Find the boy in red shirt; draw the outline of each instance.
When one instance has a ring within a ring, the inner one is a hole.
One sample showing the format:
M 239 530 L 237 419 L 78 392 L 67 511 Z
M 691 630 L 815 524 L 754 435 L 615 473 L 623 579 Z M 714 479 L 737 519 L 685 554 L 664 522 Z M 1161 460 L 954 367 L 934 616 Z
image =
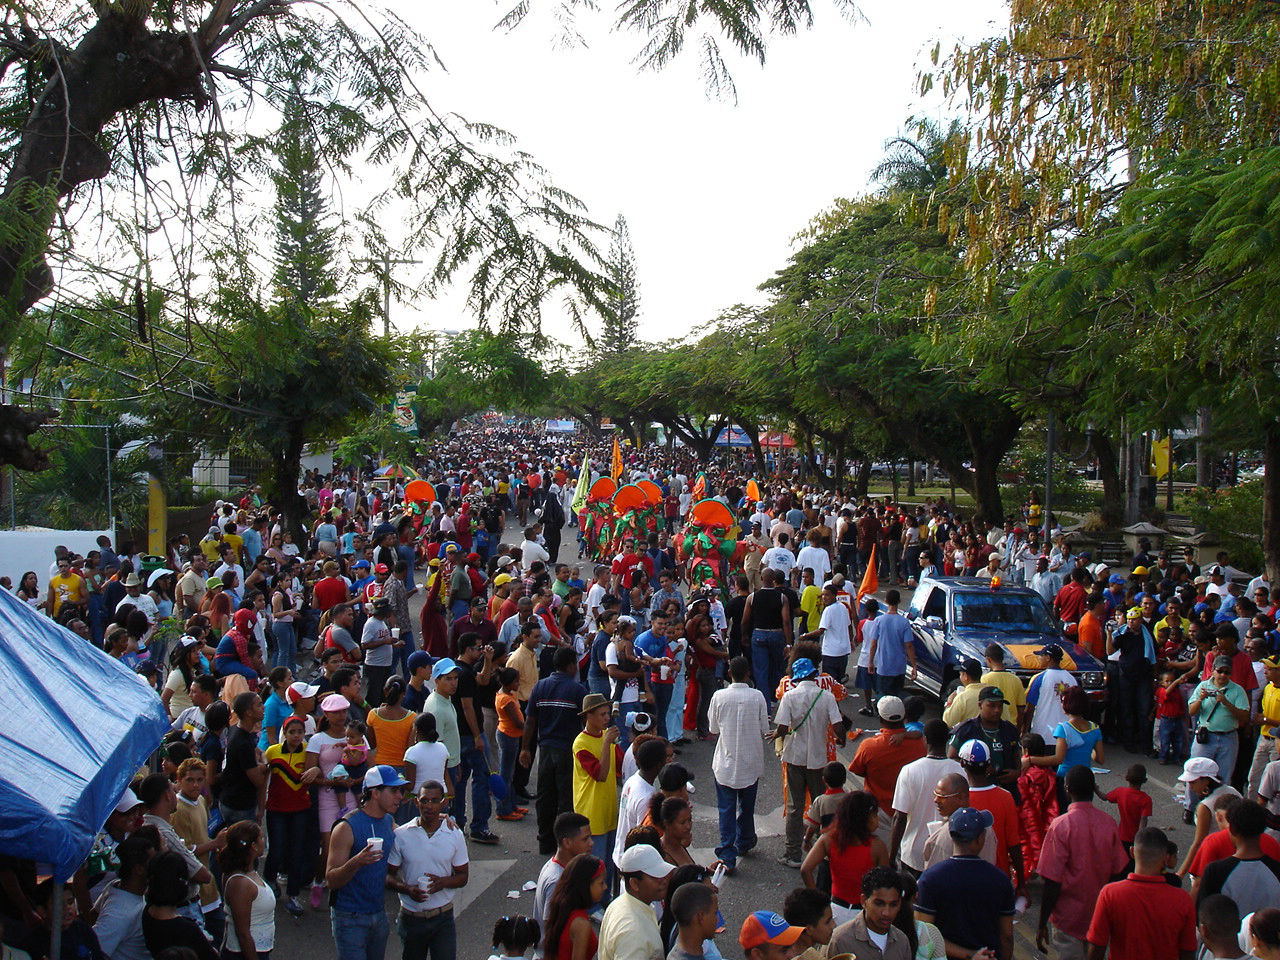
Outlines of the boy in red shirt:
M 1141 789 L 1147 778 L 1145 767 L 1141 764 L 1134 764 L 1128 770 L 1125 777 L 1128 786 L 1116 788 L 1105 795 L 1104 799 L 1108 802 L 1117 804 L 1120 816 L 1119 837 L 1126 851 L 1131 857 L 1134 838 L 1139 831 L 1146 828 L 1148 819 L 1153 811 L 1152 798 Z
M 1181 764 L 1187 754 L 1187 708 L 1185 698 L 1180 687 L 1177 670 L 1167 669 L 1162 672 L 1160 685 L 1156 688 L 1154 713 L 1159 733 L 1159 764 L 1166 765 L 1172 763 Z

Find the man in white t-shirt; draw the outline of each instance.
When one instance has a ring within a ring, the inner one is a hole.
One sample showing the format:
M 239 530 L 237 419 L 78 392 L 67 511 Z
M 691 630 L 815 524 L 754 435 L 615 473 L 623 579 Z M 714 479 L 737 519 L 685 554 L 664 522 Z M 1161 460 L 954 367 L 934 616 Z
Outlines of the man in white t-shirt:
M 643 823 L 651 797 L 658 791 L 655 782 L 660 771 L 667 761 L 668 744 L 659 738 L 642 742 L 635 754 L 638 769 L 623 784 L 619 797 L 619 819 L 616 832 L 616 842 L 613 854 L 614 863 L 620 866 L 627 832 Z
M 398 893 L 401 905 L 400 924 L 405 943 L 430 935 L 435 944 L 446 938 L 453 938 L 451 954 L 456 952 L 456 931 L 453 910 L 444 909 L 452 904 L 457 890 L 468 882 L 469 859 L 463 831 L 443 816 L 444 788 L 438 781 L 427 781 L 416 794 L 420 817 L 395 829 L 395 841 L 387 860 L 387 886 Z
M 606 565 L 597 565 L 594 571 L 594 578 L 587 592 L 584 605 L 585 609 L 585 628 L 589 643 L 598 630 L 598 618 L 603 609 L 604 598 L 607 594 L 607 584 L 610 574 L 610 567 Z
M 814 582 L 820 584 L 829 579 L 832 569 L 831 559 L 828 551 L 819 546 L 821 535 L 814 529 L 808 535 L 808 544 L 800 549 L 796 559 L 796 565 L 800 570 L 809 569 L 813 570 L 814 576 Z
M 589 819 L 583 815 L 572 811 L 567 811 L 556 816 L 553 828 L 557 851 L 543 866 L 539 874 L 535 890 L 533 918 L 544 930 L 550 901 L 555 888 L 567 865 L 578 855 L 591 853 L 593 844 Z M 534 960 L 541 960 L 544 954 L 540 941 L 534 952 Z
M 1032 678 L 1027 689 L 1027 708 L 1033 712 L 1028 732 L 1038 733 L 1049 743 L 1055 742 L 1053 731 L 1059 723 L 1067 719 L 1061 700 L 1061 693 L 1069 687 L 1078 685 L 1072 674 L 1062 668 L 1063 650 L 1058 644 L 1049 644 L 1035 653 L 1041 657 L 1042 671 Z
M 789 536 L 784 533 L 778 536 L 777 545 L 767 550 L 762 559 L 762 566 L 775 570 L 784 583 L 790 581 L 791 573 L 795 566 L 795 556 L 789 547 Z
M 917 875 L 925 869 L 924 845 L 929 835 L 928 824 L 935 819 L 935 789 L 939 781 L 948 774 L 964 775 L 959 762 L 946 756 L 949 729 L 943 720 L 935 718 L 926 722 L 923 729 L 928 755 L 905 765 L 898 774 L 892 802 L 893 820 L 890 842 L 890 862 L 900 857 L 902 863 Z
M 822 658 L 822 672 L 842 682 L 847 670 L 847 661 L 852 649 L 852 623 L 849 610 L 840 600 L 839 593 L 834 583 L 826 583 L 822 589 L 821 600 L 823 607 L 818 630 L 801 636 L 800 640 L 815 640 L 820 638 Z
M 759 524 L 762 533 L 767 537 L 771 528 L 772 522 L 772 518 L 765 512 L 763 502 L 757 502 L 755 506 L 755 512 L 749 517 L 749 522 L 755 524 Z

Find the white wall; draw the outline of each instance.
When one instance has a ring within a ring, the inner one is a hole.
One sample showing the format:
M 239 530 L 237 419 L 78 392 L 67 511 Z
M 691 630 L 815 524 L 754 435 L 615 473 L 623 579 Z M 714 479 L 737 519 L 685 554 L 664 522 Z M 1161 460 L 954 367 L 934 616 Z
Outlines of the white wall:
M 25 528 L 11 531 L 0 531 L 0 575 L 9 577 L 14 587 L 18 585 L 23 574 L 29 570 L 35 570 L 40 590 L 46 590 L 49 579 L 49 569 L 54 561 L 54 546 L 64 545 L 77 554 L 85 555 L 91 550 L 98 549 L 96 541 L 99 536 L 106 535 L 115 543 L 114 532 L 110 530 L 76 531 L 55 530 L 46 528 Z

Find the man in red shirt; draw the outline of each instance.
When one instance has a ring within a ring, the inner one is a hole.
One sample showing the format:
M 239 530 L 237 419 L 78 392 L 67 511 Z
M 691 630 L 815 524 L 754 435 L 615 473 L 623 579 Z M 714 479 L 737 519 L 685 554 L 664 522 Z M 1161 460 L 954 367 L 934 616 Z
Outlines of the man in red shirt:
M 350 587 L 347 581 L 339 575 L 340 567 L 336 561 L 326 561 L 322 568 L 324 577 L 316 582 L 313 588 L 313 604 L 316 609 L 323 613 L 338 603 L 345 602 L 350 599 Z
M 1087 594 L 1084 584 L 1086 573 L 1082 568 L 1076 568 L 1071 571 L 1069 581 L 1063 586 L 1055 597 L 1053 604 L 1054 612 L 1064 624 L 1077 623 L 1086 610 Z
M 902 700 L 895 696 L 885 696 L 878 701 L 877 708 L 881 721 L 881 728 L 877 736 L 862 741 L 849 767 L 850 772 L 864 778 L 866 790 L 875 797 L 882 812 L 881 823 L 886 832 L 891 825 L 891 813 L 896 783 L 899 773 L 904 766 L 924 756 L 926 749 L 923 738 L 906 738 L 904 734 L 905 708 Z
M 1233 623 L 1218 623 L 1214 630 L 1217 648 L 1213 656 L 1206 656 L 1201 680 L 1210 680 L 1213 675 L 1213 662 L 1217 656 L 1226 656 L 1232 660 L 1232 671 L 1231 680 L 1240 686 L 1249 694 L 1258 688 L 1257 676 L 1253 668 L 1253 662 L 1247 653 L 1239 649 L 1239 634 Z M 1226 779 L 1230 779 L 1230 771 L 1223 771 L 1227 775 Z
M 1166 882 L 1163 873 L 1168 851 L 1168 839 L 1162 830 L 1149 828 L 1138 833 L 1134 843 L 1135 871 L 1124 880 L 1105 885 L 1098 898 L 1087 934 L 1090 960 L 1101 960 L 1109 954 L 1111 960 L 1152 960 L 1170 958 L 1192 960 L 1196 946 L 1196 916 L 1193 901 L 1187 892 Z
M 1067 810 L 1053 820 L 1046 832 L 1037 868 L 1045 883 L 1036 943 L 1042 951 L 1047 950 L 1050 919 L 1053 925 L 1053 942 L 1060 958 L 1083 957 L 1087 948 L 1085 941 L 1098 895 L 1105 884 L 1122 874 L 1129 857 L 1121 843 L 1115 820 L 1092 804 L 1097 781 L 1087 765 L 1078 765 L 1068 770 L 1065 785 L 1070 802 Z
M 975 809 L 990 811 L 994 819 L 993 828 L 998 842 L 995 865 L 1010 876 L 1016 889 L 1021 892 L 1025 882 L 1021 841 L 1021 827 L 1017 807 L 1010 792 L 993 782 L 990 747 L 984 740 L 974 739 L 961 744 L 957 757 L 970 784 L 969 805 Z
M 1077 633 L 1077 642 L 1100 662 L 1106 654 L 1104 632 L 1104 624 L 1107 618 L 1106 609 L 1106 600 L 1100 595 L 1080 618 Z

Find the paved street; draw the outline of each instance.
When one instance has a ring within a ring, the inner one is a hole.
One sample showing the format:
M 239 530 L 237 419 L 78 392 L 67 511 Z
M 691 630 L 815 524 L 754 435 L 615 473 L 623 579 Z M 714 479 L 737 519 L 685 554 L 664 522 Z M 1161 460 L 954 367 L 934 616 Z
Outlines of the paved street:
M 472 844 L 470 880 L 454 900 L 460 930 L 458 960 L 483 960 L 490 955 L 489 940 L 495 918 L 516 913 L 531 915 L 533 894 L 522 887 L 535 879 L 544 860 L 538 853 L 533 812 L 522 823 L 492 823 L 503 842 L 493 848 Z M 721 889 L 721 908 L 729 928 L 718 938 L 725 957 L 741 956 L 735 934 L 745 914 L 754 909 L 780 909 L 786 894 L 801 883 L 799 873 L 775 862 L 783 852 L 782 788 L 779 765 L 769 762 L 758 794 L 757 825 L 761 843 L 751 855 L 742 859 L 734 876 L 726 878 Z M 1106 746 L 1108 773 L 1097 778 L 1103 793 L 1123 784 L 1123 772 L 1134 762 L 1146 762 L 1149 777 L 1146 789 L 1153 799 L 1155 812 L 1150 825 L 1166 830 L 1184 852 L 1192 831 L 1182 823 L 1182 808 L 1172 800 L 1177 769 Z M 699 863 L 713 862 L 718 833 L 714 785 L 710 769 L 714 741 L 686 745 L 679 759 L 695 774 L 693 858 Z M 274 960 L 307 960 L 334 955 L 326 912 L 310 912 L 297 922 L 280 910 L 277 917 L 278 931 Z M 1030 885 L 1031 908 L 1015 927 L 1018 958 L 1044 957 L 1034 946 L 1039 884 Z M 571 528 L 567 528 L 560 559 L 576 562 L 576 542 Z M 854 697 L 851 712 L 855 727 L 877 729 L 871 719 L 856 715 L 861 698 Z M 402 947 L 393 926 L 386 957 L 399 959 Z M 859 741 L 852 738 L 839 755 L 847 765 Z M 926 718 L 940 716 L 940 706 L 926 695 L 930 705 Z M 505 539 L 519 536 L 514 525 L 509 527 Z M 393 899 L 388 897 L 388 912 L 394 917 Z M 1099 801 L 1114 816 L 1115 808 Z

